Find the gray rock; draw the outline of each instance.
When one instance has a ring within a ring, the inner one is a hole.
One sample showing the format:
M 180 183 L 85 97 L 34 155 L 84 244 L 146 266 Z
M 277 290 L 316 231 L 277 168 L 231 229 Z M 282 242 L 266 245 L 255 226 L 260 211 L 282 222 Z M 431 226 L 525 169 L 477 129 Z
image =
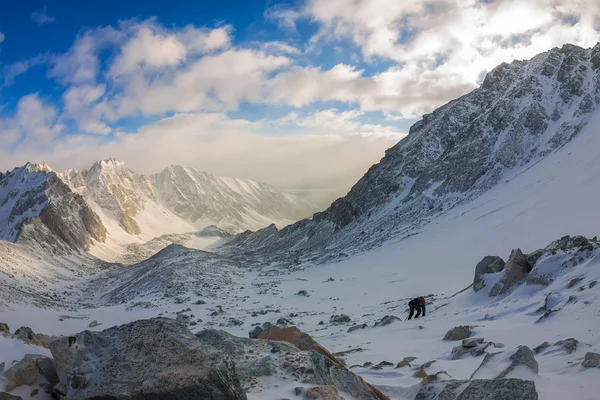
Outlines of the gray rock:
M 38 370 L 36 366 L 36 362 L 35 357 L 27 354 L 24 358 L 12 366 L 3 373 L 7 381 L 5 389 L 9 392 L 20 386 L 30 386 L 36 383 L 38 379 Z
M 0 365 L 0 372 L 3 372 L 5 367 L 5 362 L 1 362 Z
M 471 328 L 470 326 L 458 326 L 448 331 L 444 337 L 443 340 L 455 341 L 462 340 L 466 339 L 470 337 L 472 333 Z
M 10 331 L 9 327 L 6 323 L 0 322 L 0 334 L 6 333 L 10 333 Z
M 22 397 L 9 394 L 9 393 L 4 392 L 0 392 L 0 400 L 23 400 Z
M 534 354 L 537 354 L 549 347 L 550 347 L 550 343 L 546 342 L 543 343 L 533 349 Z
M 485 286 L 484 282 L 481 278 L 482 275 L 487 274 L 500 272 L 504 269 L 505 263 L 500 257 L 496 256 L 485 256 L 477 265 L 475 269 L 475 275 L 473 283 L 473 288 L 476 292 L 480 290 Z
M 308 297 L 309 295 L 307 291 L 305 290 L 301 290 L 297 292 L 296 295 L 301 296 L 303 296 Z
M 504 269 L 503 286 L 499 294 L 505 294 L 516 284 L 527 277 L 533 266 L 529 263 L 527 258 L 519 248 L 512 251 Z
M 451 380 L 422 386 L 414 400 L 538 400 L 538 396 L 534 382 L 517 379 L 499 379 L 497 380 L 473 380 L 469 381 Z
M 238 326 L 243 325 L 243 321 L 240 320 L 235 318 L 231 318 L 230 321 L 231 324 Z
M 468 348 L 476 347 L 480 344 L 484 343 L 484 338 L 467 338 L 469 339 L 464 339 L 462 343 L 462 346 Z
M 35 344 L 33 345 L 43 346 L 43 343 L 36 335 L 31 328 L 27 327 L 21 327 L 15 331 L 14 335 L 18 338 L 28 343 Z
M 569 339 L 562 340 L 555 343 L 554 346 L 561 346 L 566 350 L 568 354 L 570 354 L 576 351 L 579 341 L 573 338 L 567 338 Z
M 335 315 L 330 318 L 330 323 L 334 324 L 338 324 L 347 323 L 351 322 L 350 316 L 343 314 L 340 315 Z
M 596 353 L 588 352 L 585 356 L 582 366 L 586 368 L 600 368 L 600 354 Z
M 510 357 L 511 363 L 509 367 L 504 371 L 497 376 L 496 379 L 502 379 L 504 378 L 517 367 L 522 365 L 525 366 L 537 374 L 539 371 L 539 367 L 533 352 L 529 347 L 525 346 L 519 346 L 516 352 Z
M 381 320 L 376 322 L 374 326 L 374 327 L 385 326 L 390 324 L 396 321 L 401 321 L 401 319 L 395 316 L 393 316 L 387 315 L 389 316 L 384 316 Z
M 249 338 L 253 339 L 257 339 L 260 334 L 263 330 L 261 327 L 257 326 L 253 329 L 253 330 L 249 332 Z
M 88 326 L 89 327 L 91 328 L 96 327 L 100 325 L 100 323 L 99 323 L 95 320 L 91 322 L 90 322 Z
M 223 331 L 205 330 L 194 335 L 184 326 L 171 319 L 155 318 L 131 323 L 99 332 L 86 331 L 77 335 L 77 343 L 70 348 L 64 340 L 52 342 L 50 348 L 57 363 L 61 383 L 69 387 L 69 400 L 94 398 L 133 399 L 137 400 L 158 398 L 236 400 L 247 399 L 241 383 L 246 385 L 259 376 L 274 376 L 284 371 L 279 354 L 285 354 L 306 371 L 305 383 L 316 385 L 330 385 L 359 399 L 373 399 L 372 392 L 360 378 L 341 365 L 314 351 L 301 351 L 285 341 L 266 341 L 235 337 Z M 276 346 L 281 350 L 277 354 L 269 351 Z M 248 353 L 255 355 L 248 358 Z
M 351 327 L 347 330 L 347 334 L 348 333 L 358 330 L 362 329 L 366 329 L 368 327 L 367 324 L 363 324 L 365 323 L 359 325 L 355 325 Z

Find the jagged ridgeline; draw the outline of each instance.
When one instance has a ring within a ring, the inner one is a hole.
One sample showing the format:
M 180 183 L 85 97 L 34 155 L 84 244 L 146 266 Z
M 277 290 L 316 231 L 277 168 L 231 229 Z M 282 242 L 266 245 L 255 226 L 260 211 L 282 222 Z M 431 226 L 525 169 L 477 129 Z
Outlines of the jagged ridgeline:
M 258 229 L 273 223 L 282 226 L 312 214 L 317 207 L 301 198 L 280 191 L 266 184 L 234 178 L 219 177 L 187 167 L 171 166 L 158 174 L 147 176 L 135 173 L 118 160 L 110 159 L 95 163 L 89 170 L 69 170 L 63 173 L 56 173 L 46 164 L 29 164 L 0 175 L 0 239 L 11 241 L 31 241 L 55 251 L 89 250 L 92 241 L 103 242 L 111 231 L 106 229 L 113 223 L 127 235 L 145 235 L 149 238 L 169 233 L 191 232 L 213 224 L 228 232 L 235 233 L 248 229 Z
M 459 204 L 472 200 L 551 154 L 575 138 L 587 124 L 600 102 L 600 44 L 591 49 L 568 45 L 545 52 L 528 61 L 516 61 L 499 65 L 488 74 L 479 88 L 437 109 L 412 126 L 407 137 L 386 151 L 385 157 L 375 165 L 357 182 L 346 196 L 335 201 L 327 210 L 279 231 L 273 227 L 252 234 L 248 233 L 232 239 L 229 245 L 271 253 L 291 253 L 294 260 L 313 258 L 317 254 L 328 253 L 325 259 L 380 245 L 385 238 L 411 235 L 429 221 Z

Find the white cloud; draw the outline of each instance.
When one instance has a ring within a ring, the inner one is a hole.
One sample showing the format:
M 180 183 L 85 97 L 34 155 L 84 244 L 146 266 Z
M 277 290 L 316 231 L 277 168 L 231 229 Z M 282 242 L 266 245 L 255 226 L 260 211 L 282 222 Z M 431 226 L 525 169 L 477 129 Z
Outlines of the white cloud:
M 571 43 L 590 48 L 600 40 L 600 2 L 593 0 L 564 1 L 556 0 L 499 0 L 487 2 L 468 0 L 424 0 L 391 2 L 387 0 L 307 0 L 297 9 L 276 7 L 266 13 L 267 17 L 278 19 L 285 26 L 293 27 L 296 21 L 303 18 L 316 24 L 320 29 L 310 40 L 313 50 L 325 44 L 350 41 L 361 49 L 363 59 L 371 63 L 379 58 L 394 61 L 398 64 L 370 79 L 355 79 L 337 81 L 351 84 L 354 89 L 340 88 L 324 79 L 318 86 L 307 83 L 309 75 L 333 75 L 339 79 L 339 74 L 313 69 L 297 70 L 293 73 L 308 86 L 297 84 L 291 78 L 283 87 L 300 88 L 300 93 L 292 93 L 293 104 L 307 104 L 311 98 L 358 101 L 364 110 L 378 109 L 397 111 L 400 115 L 413 117 L 430 110 L 476 87 L 480 82 L 481 76 L 499 64 L 517 59 L 528 59 L 555 46 Z M 281 94 L 278 101 L 283 100 L 287 95 Z M 322 84 L 328 89 L 319 90 Z M 357 72 L 351 66 L 347 70 Z
M 27 60 L 21 61 L 11 64 L 6 65 L 3 67 L 2 78 L 2 83 L 1 87 L 7 87 L 12 85 L 17 77 L 21 75 L 26 73 L 32 67 L 44 64 L 47 62 L 48 58 L 47 54 L 41 54 Z
M 66 84 L 80 84 L 84 83 L 95 82 L 100 70 L 100 62 L 98 56 L 99 52 L 107 47 L 120 43 L 124 40 L 126 33 L 122 30 L 117 29 L 110 27 L 101 27 L 85 31 L 79 35 L 74 43 L 66 53 L 53 57 L 52 62 L 53 66 L 49 72 L 49 76 L 57 79 Z
M 186 49 L 174 34 L 163 34 L 153 29 L 147 23 L 137 28 L 135 33 L 121 48 L 121 52 L 115 60 L 111 68 L 111 74 L 115 76 L 126 74 L 142 69 L 157 69 L 163 67 L 172 67 L 181 63 L 186 55 Z
M 290 45 L 284 42 L 278 41 L 271 41 L 265 42 L 260 44 L 260 48 L 266 53 L 270 54 L 293 55 L 297 55 L 302 52 L 296 47 Z
M 104 115 L 105 107 L 102 105 L 97 104 L 104 94 L 106 89 L 106 85 L 100 84 L 98 85 L 90 85 L 72 86 L 63 94 L 64 106 L 64 117 L 76 120 L 80 129 L 87 133 L 103 134 L 107 134 L 112 132 L 109 126 L 101 121 Z
M 49 141 L 61 133 L 64 127 L 61 123 L 57 121 L 58 112 L 52 105 L 48 104 L 41 99 L 38 94 L 32 94 L 23 97 L 19 100 L 15 117 L 13 121 L 8 124 L 24 133 L 31 140 L 43 142 Z
M 263 83 L 269 73 L 289 64 L 290 60 L 282 56 L 271 56 L 261 52 L 247 49 L 237 50 L 231 49 L 220 53 L 206 56 L 173 73 L 152 79 L 147 79 L 143 76 L 135 76 L 125 83 L 123 94 L 118 96 L 110 103 L 117 111 L 120 117 L 139 115 L 161 115 L 167 112 L 188 112 L 206 110 L 235 110 L 241 101 L 262 102 L 263 96 Z
M 368 167 L 381 158 L 385 150 L 399 140 L 393 137 L 337 134 L 293 135 L 282 129 L 279 135 L 263 135 L 263 130 L 272 128 L 263 122 L 230 119 L 225 114 L 206 114 L 179 114 L 143 127 L 134 134 L 119 135 L 112 143 L 104 143 L 97 138 L 85 136 L 69 136 L 42 149 L 32 146 L 25 146 L 15 154 L 0 154 L 0 170 L 14 167 L 28 160 L 47 160 L 53 168 L 60 170 L 75 166 L 80 168 L 88 166 L 96 160 L 113 156 L 122 159 L 134 170 L 143 173 L 154 173 L 170 164 L 190 165 L 216 174 L 242 177 L 267 182 L 283 188 L 310 188 L 331 189 L 334 196 L 342 195 L 364 172 Z
M 231 34 L 234 29 L 230 26 L 226 26 L 214 29 L 202 28 L 196 28 L 191 25 L 187 25 L 182 31 L 177 33 L 177 37 L 191 54 L 201 54 L 223 49 L 228 49 L 231 45 Z
M 35 11 L 31 13 L 30 18 L 34 21 L 40 26 L 50 24 L 56 21 L 56 18 L 52 17 L 50 17 L 47 13 L 47 8 L 46 6 L 40 11 Z

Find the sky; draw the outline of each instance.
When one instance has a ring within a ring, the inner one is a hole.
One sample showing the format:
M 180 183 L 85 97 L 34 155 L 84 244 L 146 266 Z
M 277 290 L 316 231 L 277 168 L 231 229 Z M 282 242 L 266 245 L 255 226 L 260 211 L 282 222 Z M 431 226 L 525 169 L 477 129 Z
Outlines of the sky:
M 212 173 L 265 181 L 283 189 L 342 194 L 394 144 L 407 135 L 410 126 L 424 114 L 476 88 L 490 70 L 500 63 L 529 58 L 567 42 L 590 48 L 600 40 L 600 0 L 418 0 L 410 1 L 376 0 L 245 0 L 197 1 L 189 0 L 101 1 L 0 1 L 0 170 L 9 170 L 28 161 L 49 163 L 55 170 L 89 167 L 94 161 L 116 156 L 138 173 L 154 173 L 171 164 L 186 164 Z

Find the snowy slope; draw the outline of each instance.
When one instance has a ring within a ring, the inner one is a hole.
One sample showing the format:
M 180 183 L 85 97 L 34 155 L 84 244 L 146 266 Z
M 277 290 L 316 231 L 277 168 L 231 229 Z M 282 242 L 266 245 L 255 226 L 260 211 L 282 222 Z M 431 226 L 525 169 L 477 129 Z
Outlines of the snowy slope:
M 432 221 L 443 219 L 456 206 L 467 203 L 487 193 L 495 187 L 513 179 L 526 169 L 547 158 L 578 137 L 590 121 L 600 102 L 600 44 L 590 50 L 568 45 L 540 54 L 531 60 L 502 64 L 489 73 L 480 88 L 439 108 L 412 126 L 408 136 L 386 152 L 386 156 L 369 170 L 346 196 L 333 203 L 328 210 L 269 235 L 245 235 L 232 239 L 231 246 L 275 256 L 278 263 L 286 261 L 292 265 L 316 258 L 331 259 L 379 246 L 389 238 L 410 237 Z

